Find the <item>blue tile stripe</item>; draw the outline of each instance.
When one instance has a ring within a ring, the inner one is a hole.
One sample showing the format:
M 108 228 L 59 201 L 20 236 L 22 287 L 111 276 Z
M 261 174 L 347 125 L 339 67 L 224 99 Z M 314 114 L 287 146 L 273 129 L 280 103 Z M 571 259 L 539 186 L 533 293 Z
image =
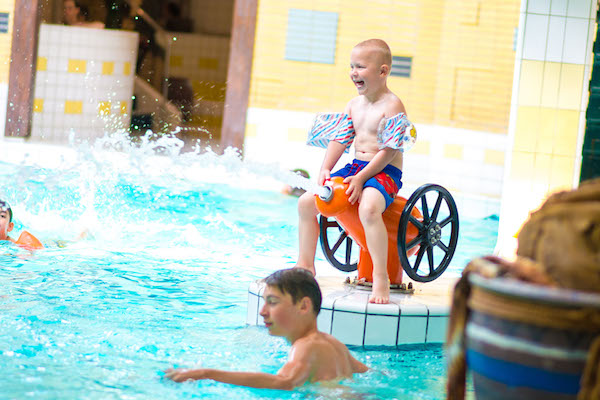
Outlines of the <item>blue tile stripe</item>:
M 0 13 L 0 33 L 8 33 L 9 21 L 9 13 L 6 13 L 2 12 L 4 13 Z
M 489 357 L 474 350 L 468 349 L 466 353 L 467 363 L 468 367 L 474 371 L 492 380 L 499 382 L 508 386 L 521 386 L 551 392 L 570 394 L 574 395 L 579 393 L 581 375 L 551 372 Z

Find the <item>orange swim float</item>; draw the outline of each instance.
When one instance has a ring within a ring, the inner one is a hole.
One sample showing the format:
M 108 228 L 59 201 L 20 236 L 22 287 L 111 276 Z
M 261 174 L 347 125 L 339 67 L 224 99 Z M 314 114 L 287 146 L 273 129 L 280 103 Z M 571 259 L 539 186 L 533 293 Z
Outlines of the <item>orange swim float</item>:
M 43 244 L 34 236 L 30 233 L 24 230 L 16 241 L 11 239 L 9 240 L 14 243 L 20 247 L 24 248 L 28 250 L 38 250 L 44 248 Z

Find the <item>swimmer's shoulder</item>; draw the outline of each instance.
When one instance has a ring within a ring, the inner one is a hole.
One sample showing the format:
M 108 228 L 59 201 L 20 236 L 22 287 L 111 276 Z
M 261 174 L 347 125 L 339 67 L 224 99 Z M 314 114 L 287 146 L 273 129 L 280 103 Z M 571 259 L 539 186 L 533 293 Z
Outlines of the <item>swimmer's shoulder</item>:
M 402 113 L 406 114 L 406 110 L 404 105 L 400 98 L 390 91 L 387 96 L 385 104 L 385 118 L 389 118 L 398 114 Z
M 345 108 L 345 113 L 351 116 L 352 118 L 352 110 L 360 104 L 362 96 L 361 97 L 360 95 L 353 98 L 349 101 L 348 102 Z
M 330 350 L 334 350 L 336 353 L 343 352 L 348 352 L 347 347 L 341 342 L 333 336 L 329 334 L 322 332 L 318 331 L 311 334 L 303 338 L 302 346 L 310 347 L 310 351 L 315 351 L 325 353 Z

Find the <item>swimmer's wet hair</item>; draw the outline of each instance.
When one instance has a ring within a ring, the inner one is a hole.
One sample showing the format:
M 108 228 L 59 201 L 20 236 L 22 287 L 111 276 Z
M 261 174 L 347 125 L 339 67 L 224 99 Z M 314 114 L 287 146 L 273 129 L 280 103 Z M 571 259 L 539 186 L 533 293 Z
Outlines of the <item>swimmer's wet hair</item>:
M 9 203 L 4 200 L 0 199 L 0 211 L 4 211 L 8 212 L 9 216 L 9 223 L 12 222 L 12 216 L 13 218 L 12 210 Z
M 278 270 L 265 278 L 265 283 L 269 286 L 275 287 L 283 293 L 288 293 L 292 298 L 294 305 L 303 298 L 308 297 L 311 299 L 315 316 L 319 313 L 321 308 L 322 296 L 320 288 L 317 282 L 310 272 L 304 269 L 296 268 Z

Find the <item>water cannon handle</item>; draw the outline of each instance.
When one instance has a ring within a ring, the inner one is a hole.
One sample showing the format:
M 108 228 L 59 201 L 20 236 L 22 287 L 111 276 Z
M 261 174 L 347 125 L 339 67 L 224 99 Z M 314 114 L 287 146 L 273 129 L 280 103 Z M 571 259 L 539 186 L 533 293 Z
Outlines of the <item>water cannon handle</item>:
M 333 217 L 338 215 L 350 207 L 357 207 L 357 203 L 353 205 L 348 202 L 348 195 L 345 195 L 349 185 L 343 182 L 343 177 L 334 177 L 327 181 L 326 184 L 327 189 L 330 193 L 326 196 L 315 196 L 316 206 L 321 214 L 327 217 Z

